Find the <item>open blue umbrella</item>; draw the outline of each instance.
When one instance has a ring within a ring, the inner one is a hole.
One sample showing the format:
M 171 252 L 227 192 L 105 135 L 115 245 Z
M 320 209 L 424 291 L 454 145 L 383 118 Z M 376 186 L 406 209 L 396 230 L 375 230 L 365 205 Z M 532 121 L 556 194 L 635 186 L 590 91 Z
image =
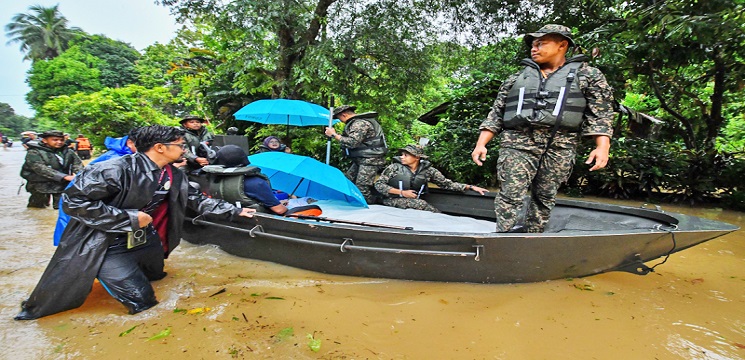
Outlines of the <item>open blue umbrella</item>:
M 328 125 L 329 119 L 329 110 L 319 105 L 300 100 L 278 99 L 266 99 L 264 100 L 258 100 L 246 105 L 235 113 L 234 117 L 238 120 L 250 121 L 265 124 L 282 124 L 296 126 L 313 126 Z
M 273 188 L 301 197 L 306 196 L 321 200 L 341 200 L 356 206 L 367 207 L 364 197 L 356 186 L 346 178 L 344 174 L 336 168 L 308 157 L 280 152 L 267 152 L 248 156 L 252 166 L 258 166 L 269 178 Z

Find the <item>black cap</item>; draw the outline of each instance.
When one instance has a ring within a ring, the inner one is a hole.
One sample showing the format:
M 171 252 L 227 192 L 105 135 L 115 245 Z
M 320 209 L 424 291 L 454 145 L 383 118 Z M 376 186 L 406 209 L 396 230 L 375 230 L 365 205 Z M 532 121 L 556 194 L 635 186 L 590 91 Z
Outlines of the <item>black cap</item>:
M 213 165 L 221 165 L 225 167 L 243 167 L 249 165 L 250 161 L 248 160 L 246 152 L 240 147 L 236 145 L 225 145 L 218 150 Z

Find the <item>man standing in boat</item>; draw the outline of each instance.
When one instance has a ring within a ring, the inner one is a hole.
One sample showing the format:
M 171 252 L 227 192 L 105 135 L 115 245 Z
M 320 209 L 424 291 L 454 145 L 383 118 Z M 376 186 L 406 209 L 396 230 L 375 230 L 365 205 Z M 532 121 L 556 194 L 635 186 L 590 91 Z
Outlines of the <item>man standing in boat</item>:
M 497 134 L 500 138 L 500 148 L 497 168 L 500 190 L 495 199 L 497 232 L 543 232 L 555 203 L 555 198 L 560 184 L 568 178 L 574 164 L 576 149 L 580 136 L 594 137 L 596 146 L 585 163 L 594 165 L 588 170 L 593 171 L 604 168 L 608 162 L 613 116 L 613 97 L 612 90 L 601 71 L 587 64 L 588 58 L 581 54 L 567 58 L 567 51 L 575 46 L 570 29 L 566 26 L 550 24 L 524 36 L 525 43 L 530 49 L 531 59 L 522 60 L 523 69 L 503 82 L 490 112 L 480 126 L 480 135 L 472 154 L 473 161 L 480 166 L 486 158 L 486 145 Z M 524 226 L 516 226 L 521 205 L 529 190 L 531 198 L 526 214 Z
M 401 156 L 393 158 L 393 163 L 384 169 L 381 175 L 375 182 L 375 187 L 378 192 L 385 195 L 382 201 L 383 205 L 406 209 L 415 209 L 436 212 L 440 211 L 420 197 L 427 192 L 429 181 L 443 189 L 462 192 L 472 190 L 483 194 L 488 190 L 477 186 L 454 182 L 448 179 L 438 170 L 432 167 L 425 154 L 422 147 L 414 145 L 408 145 L 401 149 Z
M 387 152 L 387 146 L 384 133 L 381 126 L 376 119 L 378 113 L 372 112 L 356 114 L 356 106 L 344 105 L 334 109 L 333 117 L 339 120 L 346 125 L 342 134 L 337 134 L 333 127 L 325 127 L 325 135 L 339 141 L 345 156 L 351 158 L 353 164 L 344 174 L 358 187 L 368 204 L 375 203 L 373 184 L 378 173 L 385 166 L 385 156 Z

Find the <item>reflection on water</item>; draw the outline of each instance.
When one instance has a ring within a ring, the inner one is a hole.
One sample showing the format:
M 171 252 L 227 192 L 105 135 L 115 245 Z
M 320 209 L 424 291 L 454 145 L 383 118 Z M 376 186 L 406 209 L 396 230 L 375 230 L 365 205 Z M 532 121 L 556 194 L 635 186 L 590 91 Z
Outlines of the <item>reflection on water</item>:
M 15 195 L 21 180 L 18 175 L 24 154 L 23 150 L 0 151 L 0 236 L 0 286 L 3 290 L 0 297 L 0 359 L 128 358 L 156 357 L 160 359 L 208 358 L 412 359 L 427 358 L 500 359 L 596 359 L 621 358 L 654 359 L 744 359 L 745 351 L 745 234 L 742 230 L 673 255 L 654 273 L 644 276 L 621 273 L 609 273 L 578 279 L 528 284 L 485 285 L 417 282 L 332 276 L 231 256 L 212 246 L 197 246 L 185 243 L 167 260 L 168 277 L 153 284 L 161 303 L 151 310 L 131 316 L 96 283 L 87 302 L 79 309 L 35 321 L 13 322 L 21 301 L 30 293 L 54 250 L 51 238 L 56 214 L 51 210 L 25 209 L 27 194 Z M 745 227 L 744 214 L 720 210 L 666 206 L 662 209 L 725 221 Z M 310 348 L 311 340 L 321 343 L 317 353 Z M 636 206 L 636 202 L 619 202 Z

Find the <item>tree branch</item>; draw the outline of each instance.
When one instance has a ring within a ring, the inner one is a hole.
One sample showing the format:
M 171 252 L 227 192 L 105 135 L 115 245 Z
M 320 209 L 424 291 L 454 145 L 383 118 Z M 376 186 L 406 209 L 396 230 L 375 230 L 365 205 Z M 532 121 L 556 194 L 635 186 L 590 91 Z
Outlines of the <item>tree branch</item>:
M 661 107 L 681 122 L 685 130 L 682 134 L 687 147 L 692 150 L 695 149 L 695 135 L 692 124 L 688 119 L 678 112 L 671 108 L 662 94 L 656 81 L 655 80 L 655 75 L 660 73 L 649 63 L 650 74 L 649 79 L 655 94 L 660 103 Z

